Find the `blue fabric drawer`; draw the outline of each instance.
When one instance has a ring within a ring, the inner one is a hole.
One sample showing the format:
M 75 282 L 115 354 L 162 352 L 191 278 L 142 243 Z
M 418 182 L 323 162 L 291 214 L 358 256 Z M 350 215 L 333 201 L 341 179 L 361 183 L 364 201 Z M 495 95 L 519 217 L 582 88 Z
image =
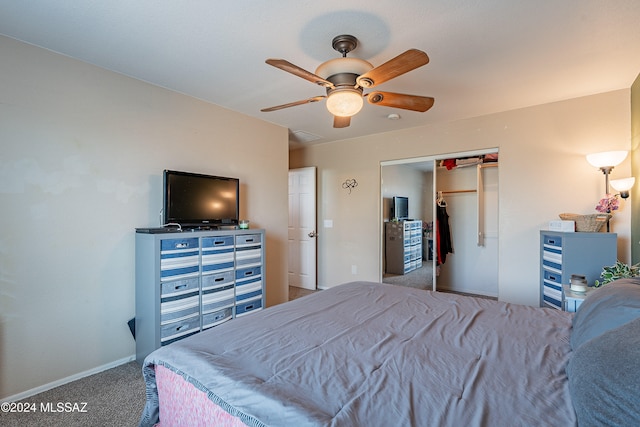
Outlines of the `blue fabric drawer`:
M 259 299 L 254 300 L 239 304 L 236 305 L 236 317 L 240 317 L 255 311 L 262 309 L 262 301 L 263 300 Z
M 191 293 L 199 289 L 199 282 L 197 277 L 193 277 L 195 278 L 191 278 L 168 282 L 161 283 L 161 297 L 165 297 L 182 295 L 186 294 Z
M 161 271 L 161 281 L 172 280 L 199 275 L 200 251 L 197 238 L 188 238 L 186 239 L 166 239 L 161 241 L 160 263 Z
M 543 240 L 543 244 L 546 246 L 552 246 L 560 248 L 562 247 L 562 238 L 561 236 L 551 235 L 544 235 Z
M 230 247 L 233 248 L 234 244 L 234 238 L 232 234 L 228 236 L 220 236 L 206 237 L 202 238 L 202 246 L 203 250 L 214 248 L 226 248 Z
M 236 236 L 236 268 L 260 265 L 262 262 L 262 243 L 260 234 L 250 234 L 246 235 L 240 235 Z
M 232 270 L 224 272 L 204 275 L 202 277 L 202 291 L 226 286 L 234 283 L 234 272 Z
M 240 235 L 237 235 L 235 240 L 236 244 L 236 247 L 249 246 L 256 246 L 256 245 L 260 246 L 262 242 L 261 239 L 261 234 L 244 234 Z
M 200 331 L 200 318 L 198 314 L 196 316 L 176 322 L 174 322 L 161 326 L 161 345 L 166 345 L 179 339 L 185 338 L 187 336 L 192 335 Z
M 174 251 L 179 251 L 198 250 L 199 248 L 198 238 L 192 238 L 170 239 L 165 239 L 161 241 L 161 252 Z
M 236 283 L 239 284 L 238 281 L 247 281 L 252 278 L 261 276 L 261 266 L 254 267 L 244 268 L 236 270 Z
M 560 287 L 562 283 L 562 274 L 551 271 L 545 269 L 544 271 L 544 275 L 543 279 L 546 284 L 554 285 L 558 287 Z
M 202 317 L 202 328 L 203 330 L 220 324 L 232 319 L 232 307 L 230 307 L 211 313 L 207 314 Z
M 202 239 L 202 268 L 203 272 L 220 271 L 233 269 L 234 265 L 234 236 L 216 236 L 214 237 L 206 237 Z

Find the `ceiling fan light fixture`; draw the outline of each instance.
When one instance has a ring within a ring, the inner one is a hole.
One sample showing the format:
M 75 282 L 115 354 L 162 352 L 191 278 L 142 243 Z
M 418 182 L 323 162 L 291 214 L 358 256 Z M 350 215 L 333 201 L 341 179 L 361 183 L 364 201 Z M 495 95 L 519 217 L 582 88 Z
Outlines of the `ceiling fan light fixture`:
M 345 73 L 354 74 L 357 76 L 364 74 L 374 68 L 373 65 L 367 61 L 357 58 L 345 57 L 343 58 L 338 58 L 327 61 L 321 64 L 317 68 L 315 74 L 325 79 L 328 79 L 332 76 Z
M 333 128 L 344 128 L 350 126 L 350 118 L 362 109 L 365 96 L 369 104 L 420 112 L 424 112 L 433 106 L 434 99 L 430 97 L 379 91 L 367 94 L 363 93 L 364 88 L 371 88 L 427 64 L 430 60 L 425 53 L 417 49 L 410 49 L 376 67 L 363 59 L 346 57 L 358 44 L 357 37 L 345 34 L 334 37 L 331 46 L 343 56 L 319 64 L 314 74 L 283 59 L 270 58 L 264 61 L 268 64 L 325 88 L 327 96 L 319 96 L 262 109 L 263 113 L 324 100 L 328 110 L 333 116 Z M 399 115 L 391 115 L 389 119 L 398 119 Z
M 330 93 L 327 99 L 326 104 L 328 111 L 335 116 L 346 117 L 350 117 L 358 113 L 362 109 L 364 102 L 361 92 L 352 88 L 337 88 Z

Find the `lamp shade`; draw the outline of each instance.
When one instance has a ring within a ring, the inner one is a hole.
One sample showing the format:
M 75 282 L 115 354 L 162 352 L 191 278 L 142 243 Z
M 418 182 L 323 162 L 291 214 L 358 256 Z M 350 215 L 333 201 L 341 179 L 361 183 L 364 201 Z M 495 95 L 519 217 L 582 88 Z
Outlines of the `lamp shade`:
M 618 165 L 624 161 L 627 156 L 628 152 L 626 151 L 610 151 L 608 152 L 602 152 L 598 153 L 590 154 L 586 156 L 588 162 L 595 167 L 599 168 L 606 167 L 614 167 Z
M 363 106 L 363 99 L 362 95 L 359 91 L 350 89 L 341 90 L 337 89 L 329 95 L 326 104 L 328 111 L 335 116 L 344 117 L 351 117 L 360 111 Z
M 634 177 L 630 177 L 628 178 L 618 179 L 610 181 L 611 186 L 616 190 L 621 192 L 625 191 L 629 191 L 633 186 L 635 182 L 635 178 Z

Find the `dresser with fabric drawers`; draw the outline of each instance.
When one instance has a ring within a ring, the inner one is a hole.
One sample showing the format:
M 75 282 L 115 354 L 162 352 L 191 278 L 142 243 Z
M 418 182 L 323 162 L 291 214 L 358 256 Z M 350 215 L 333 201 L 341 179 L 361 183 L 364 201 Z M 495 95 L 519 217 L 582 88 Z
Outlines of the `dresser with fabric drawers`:
M 241 316 L 247 315 L 263 308 L 265 296 L 264 265 L 264 230 L 254 229 L 243 230 L 189 231 L 152 234 L 136 232 L 136 309 L 135 324 L 136 360 L 141 363 L 149 353 L 160 347 Z
M 544 230 L 540 232 L 540 306 L 558 309 L 563 309 L 565 296 L 563 290 L 563 285 L 569 285 L 572 274 L 586 276 L 588 286 L 593 286 L 595 281 L 600 279 L 603 267 L 615 264 L 617 257 L 617 234 L 613 233 L 587 232 L 560 232 Z

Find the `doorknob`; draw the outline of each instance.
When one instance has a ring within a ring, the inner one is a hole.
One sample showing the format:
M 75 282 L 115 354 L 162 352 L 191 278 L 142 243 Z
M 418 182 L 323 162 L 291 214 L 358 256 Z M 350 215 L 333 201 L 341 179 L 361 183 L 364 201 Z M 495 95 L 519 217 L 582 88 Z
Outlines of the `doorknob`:
M 312 232 L 308 233 L 308 236 L 311 238 L 315 237 L 319 234 L 314 231 L 310 231 Z

